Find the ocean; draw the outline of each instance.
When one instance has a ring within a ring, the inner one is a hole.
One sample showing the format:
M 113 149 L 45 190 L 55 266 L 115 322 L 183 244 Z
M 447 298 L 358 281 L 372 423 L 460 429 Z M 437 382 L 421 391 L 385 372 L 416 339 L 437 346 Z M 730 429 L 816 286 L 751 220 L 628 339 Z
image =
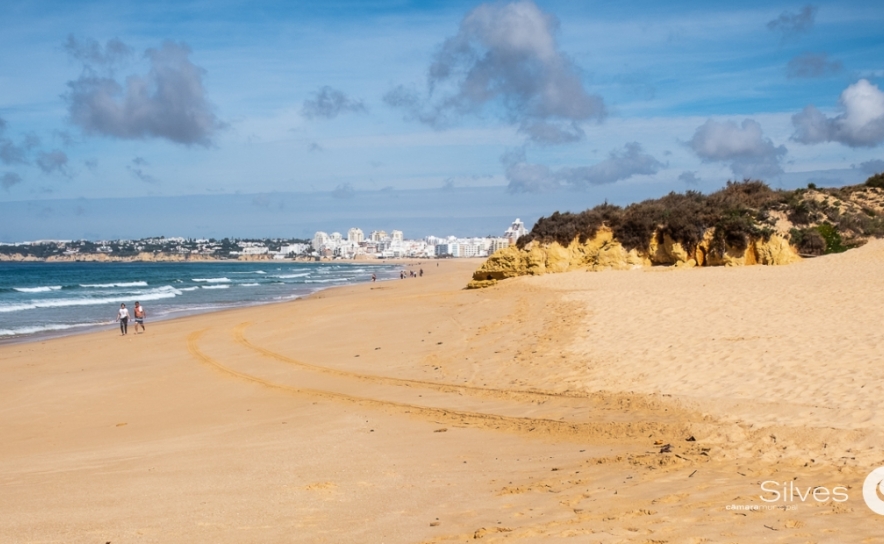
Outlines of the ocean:
M 0 263 L 0 343 L 36 337 L 66 335 L 97 328 L 113 329 L 120 304 L 125 303 L 131 314 L 136 300 L 146 309 L 148 327 L 150 322 L 184 315 L 237 307 L 290 300 L 307 295 L 324 288 L 370 281 L 372 272 L 381 280 L 398 278 L 400 266 L 387 264 L 367 265 L 344 263 L 307 263 L 265 261 L 261 262 L 133 263 Z

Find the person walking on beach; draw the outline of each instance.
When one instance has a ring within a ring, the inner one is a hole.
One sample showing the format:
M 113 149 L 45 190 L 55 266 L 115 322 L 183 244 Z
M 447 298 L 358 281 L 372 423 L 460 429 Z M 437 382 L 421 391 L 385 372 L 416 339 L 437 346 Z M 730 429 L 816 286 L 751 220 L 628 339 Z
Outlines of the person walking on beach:
M 422 268 L 420 268 L 419 272 L 419 276 L 422 277 L 424 273 Z
M 136 300 L 134 310 L 134 323 L 135 321 L 134 329 L 136 334 L 138 334 L 138 327 L 140 326 L 143 332 L 147 332 L 144 325 L 144 321 L 146 314 L 144 308 Z
M 127 333 L 129 316 L 129 312 L 124 303 L 122 303 L 119 310 L 118 309 L 118 314 L 116 319 L 120 324 L 121 335 L 126 335 Z

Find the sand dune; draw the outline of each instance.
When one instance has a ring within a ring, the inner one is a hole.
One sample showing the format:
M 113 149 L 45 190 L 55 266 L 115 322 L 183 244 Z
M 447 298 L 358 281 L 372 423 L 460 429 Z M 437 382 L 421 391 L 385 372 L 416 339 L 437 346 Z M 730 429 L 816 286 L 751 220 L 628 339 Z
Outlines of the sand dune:
M 783 267 L 584 273 L 515 278 L 483 291 L 463 291 L 476 262 L 443 262 L 422 278 L 332 289 L 299 301 L 149 324 L 147 335 L 119 337 L 112 330 L 36 343 L 0 346 L 4 378 L 0 383 L 0 542 L 360 542 L 553 541 L 626 542 L 862 541 L 881 533 L 881 519 L 866 508 L 858 491 L 867 472 L 884 463 L 881 400 L 873 393 L 884 372 L 880 367 L 883 242 L 873 242 L 858 250 Z M 770 511 L 733 511 L 727 505 L 761 505 L 759 485 L 765 479 L 814 487 L 849 486 L 847 502 L 794 501 Z

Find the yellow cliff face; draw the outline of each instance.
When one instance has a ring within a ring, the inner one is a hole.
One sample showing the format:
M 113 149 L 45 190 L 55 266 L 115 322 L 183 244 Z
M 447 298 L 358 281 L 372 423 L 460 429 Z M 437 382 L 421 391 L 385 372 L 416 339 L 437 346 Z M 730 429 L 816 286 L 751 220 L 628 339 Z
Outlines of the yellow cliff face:
M 728 245 L 724 252 L 720 253 L 712 249 L 714 229 L 708 229 L 694 251 L 689 251 L 666 234 L 659 240 L 657 235 L 652 236 L 647 253 L 633 249 L 628 251 L 615 239 L 611 229 L 603 228 L 592 238 L 581 244 L 577 238 L 565 248 L 557 242 L 548 244 L 530 243 L 522 250 L 512 246 L 500 250 L 488 258 L 473 275 L 473 279 L 468 283 L 467 288 L 482 288 L 494 285 L 497 281 L 517 276 L 564 272 L 579 269 L 591 271 L 639 269 L 656 265 L 681 267 L 714 266 L 782 265 L 801 260 L 796 251 L 782 235 L 774 234 L 767 240 L 759 239 L 750 241 L 744 250 Z

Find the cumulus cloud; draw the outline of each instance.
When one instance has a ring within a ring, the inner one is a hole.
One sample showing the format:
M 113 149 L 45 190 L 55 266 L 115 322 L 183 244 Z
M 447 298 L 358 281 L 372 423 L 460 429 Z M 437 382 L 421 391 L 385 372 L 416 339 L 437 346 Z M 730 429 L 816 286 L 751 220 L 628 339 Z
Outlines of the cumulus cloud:
M 812 105 L 809 105 L 801 112 L 792 116 L 792 122 L 795 129 L 792 139 L 800 143 L 811 144 L 826 142 L 836 142 L 852 147 L 874 147 L 884 141 L 884 92 L 863 78 L 856 83 L 849 86 L 841 93 L 839 104 L 842 114 L 829 118 Z
M 2 186 L 4 190 L 8 192 L 10 188 L 22 182 L 21 176 L 13 172 L 8 172 L 0 176 L 0 186 Z
M 70 120 L 88 134 L 97 134 L 124 139 L 161 138 L 187 145 L 210 145 L 212 138 L 224 125 L 215 115 L 207 97 L 203 82 L 204 70 L 191 62 L 189 58 L 191 51 L 185 44 L 166 41 L 157 49 L 147 49 L 144 54 L 150 65 L 147 75 L 130 75 L 122 84 L 109 74 L 100 74 L 87 65 L 79 78 L 68 83 L 68 92 L 63 96 L 67 102 Z M 75 49 L 75 59 L 87 55 Z M 105 50 L 105 61 L 108 54 Z
M 705 162 L 728 162 L 733 173 L 740 177 L 757 178 L 777 176 L 783 173 L 780 163 L 782 158 L 787 152 L 785 146 L 775 146 L 769 138 L 764 137 L 760 124 L 751 119 L 746 119 L 739 125 L 732 121 L 719 122 L 709 118 L 704 124 L 697 128 L 693 137 L 688 144 L 695 153 Z
M 355 195 L 355 190 L 350 183 L 344 183 L 338 185 L 332 192 L 333 198 L 342 199 L 352 199 Z
M 507 191 L 513 193 L 531 193 L 552 191 L 560 188 L 561 182 L 555 172 L 545 165 L 528 163 L 524 148 L 509 151 L 503 154 L 500 159 L 505 168 L 505 176 L 508 181 Z
M 341 91 L 328 86 L 323 86 L 315 93 L 313 97 L 304 101 L 302 109 L 302 114 L 309 119 L 319 118 L 332 119 L 343 113 L 364 113 L 366 108 L 363 102 L 349 97 Z
M 591 186 L 614 183 L 638 175 L 655 175 L 665 165 L 650 155 L 644 152 L 640 144 L 633 142 L 626 144 L 622 150 L 611 151 L 608 157 L 592 166 L 576 167 L 568 167 L 554 170 L 544 165 L 527 163 L 524 149 L 510 150 L 500 158 L 505 167 L 505 174 L 508 181 L 508 191 L 513 193 L 526 192 L 545 192 L 564 187 L 577 190 L 584 190 Z
M 767 28 L 772 31 L 782 33 L 784 38 L 809 31 L 813 26 L 818 8 L 812 5 L 805 5 L 798 13 L 784 12 L 777 18 L 767 23 Z
M 436 127 L 443 127 L 464 115 L 489 113 L 514 124 L 534 142 L 552 144 L 568 142 L 584 137 L 578 122 L 600 120 L 605 116 L 605 106 L 601 97 L 591 94 L 584 88 L 578 68 L 559 48 L 555 37 L 559 24 L 556 18 L 542 11 L 530 0 L 523 0 L 507 4 L 489 3 L 480 5 L 468 13 L 461 22 L 458 33 L 444 42 L 436 53 L 429 68 L 427 95 L 400 85 L 386 94 L 384 100 L 388 105 L 405 110 L 407 117 Z
M 808 52 L 793 58 L 788 62 L 786 70 L 787 77 L 791 79 L 802 78 L 819 78 L 831 76 L 840 73 L 843 69 L 843 65 L 841 61 L 837 60 L 829 60 L 827 53 L 810 53 Z
M 69 175 L 68 168 L 68 157 L 62 150 L 54 150 L 47 152 L 42 152 L 38 154 L 36 161 L 37 166 L 46 174 L 59 173 L 63 175 Z
M 678 176 L 678 180 L 683 182 L 689 185 L 697 185 L 702 181 L 697 177 L 696 172 L 690 171 L 684 171 Z

